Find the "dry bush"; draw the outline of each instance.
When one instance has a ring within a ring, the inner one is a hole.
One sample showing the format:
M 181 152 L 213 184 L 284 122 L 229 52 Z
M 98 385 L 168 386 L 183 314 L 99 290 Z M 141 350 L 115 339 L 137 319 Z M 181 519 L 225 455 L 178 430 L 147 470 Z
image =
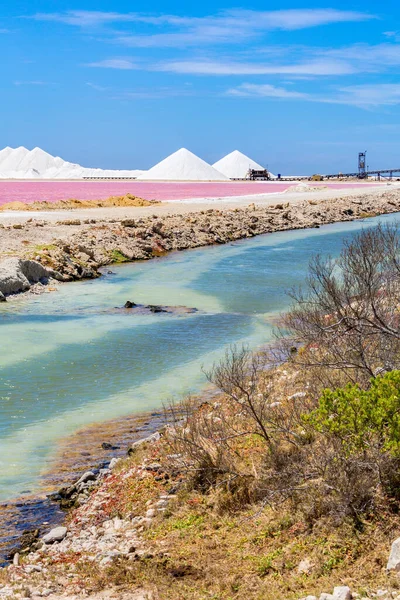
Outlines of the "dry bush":
M 278 333 L 281 349 L 290 357 L 289 347 L 294 345 L 305 347 L 306 351 L 292 355 L 297 365 L 316 371 L 326 386 L 335 381 L 346 380 L 366 386 L 371 378 L 380 373 L 387 372 L 400 367 L 400 323 L 399 318 L 400 296 L 400 237 L 397 225 L 380 226 L 363 231 L 351 241 L 346 243 L 338 259 L 316 257 L 311 261 L 306 289 L 290 291 L 293 302 L 292 307 L 282 319 L 282 326 Z
M 350 517 L 359 528 L 364 515 L 371 513 L 385 501 L 387 508 L 397 493 L 399 478 L 398 459 L 383 448 L 372 421 L 365 420 L 364 427 L 369 427 L 365 447 L 349 452 L 348 438 L 318 426 L 310 417 L 318 404 L 309 392 L 299 392 L 289 395 L 289 390 L 296 389 L 292 372 L 270 365 L 270 356 L 234 347 L 207 375 L 223 394 L 215 403 L 201 403 L 191 398 L 177 406 L 171 406 L 168 412 L 170 423 L 169 444 L 177 466 L 186 473 L 192 487 L 204 493 L 218 493 L 218 506 L 230 510 L 251 503 L 269 504 L 274 507 L 289 502 L 308 524 L 328 515 L 338 521 Z

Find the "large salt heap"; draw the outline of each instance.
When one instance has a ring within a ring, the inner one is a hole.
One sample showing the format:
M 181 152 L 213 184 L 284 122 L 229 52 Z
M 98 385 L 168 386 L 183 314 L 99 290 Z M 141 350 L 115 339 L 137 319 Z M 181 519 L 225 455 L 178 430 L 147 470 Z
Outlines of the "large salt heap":
M 107 170 L 83 167 L 78 164 L 68 162 L 59 157 L 55 157 L 39 148 L 35 148 L 31 151 L 23 147 L 20 147 L 15 149 L 8 147 L 0 151 L 0 179 L 35 179 L 39 178 L 46 179 L 81 179 L 89 177 L 96 178 L 135 178 L 144 171 L 139 170 Z
M 265 168 L 257 163 L 253 160 L 237 150 L 235 150 L 212 165 L 213 167 L 222 173 L 227 177 L 231 179 L 245 179 L 249 169 L 262 170 Z
M 154 166 L 148 171 L 139 176 L 138 179 L 143 180 L 160 180 L 183 181 L 220 181 L 229 180 L 226 176 L 185 148 L 184 147 L 172 154 Z

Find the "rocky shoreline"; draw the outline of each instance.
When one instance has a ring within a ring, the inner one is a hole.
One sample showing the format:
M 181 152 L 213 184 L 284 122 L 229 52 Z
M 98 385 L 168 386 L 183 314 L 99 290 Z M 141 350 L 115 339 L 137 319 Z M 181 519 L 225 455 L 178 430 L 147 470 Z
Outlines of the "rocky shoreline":
M 28 261 L 41 264 L 46 271 L 41 278 L 26 278 L 9 292 L 10 282 L 6 283 L 3 269 L 4 259 L 0 265 L 0 292 L 5 297 L 11 293 L 26 291 L 32 282 L 46 283 L 54 277 L 60 281 L 68 281 L 99 277 L 101 268 L 111 264 L 140 260 L 147 260 L 173 252 L 210 245 L 229 243 L 263 234 L 296 229 L 312 228 L 336 222 L 351 221 L 400 211 L 400 189 L 394 189 L 356 196 L 345 196 L 327 200 L 309 199 L 296 204 L 282 203 L 269 206 L 259 206 L 252 204 L 245 208 L 209 209 L 191 213 L 170 215 L 155 215 L 141 218 L 69 220 L 50 223 L 34 220 L 2 226 L 0 256 L 10 255 Z M 14 273 L 10 275 L 15 283 L 22 279 Z M 38 239 L 49 240 L 44 244 L 37 244 Z M 6 275 L 10 279 L 9 271 Z
M 163 431 L 152 434 L 131 444 L 125 453 L 138 459 L 133 463 L 125 463 L 121 457 L 113 458 L 107 466 L 97 471 L 88 470 L 74 483 L 60 490 L 60 498 L 71 499 L 73 507 L 65 524 L 54 527 L 44 535 L 38 532 L 27 532 L 22 536 L 20 547 L 13 552 L 11 565 L 0 570 L 0 598 L 19 599 L 24 598 L 57 600 L 66 598 L 73 600 L 83 598 L 129 600 L 162 600 L 155 586 L 140 583 L 140 579 L 133 578 L 131 586 L 122 585 L 118 588 L 105 585 L 101 591 L 92 589 L 84 574 L 92 575 L 93 571 L 111 573 L 113 568 L 123 568 L 124 577 L 131 570 L 136 572 L 154 559 L 168 566 L 168 555 L 159 544 L 157 553 L 148 534 L 171 509 L 178 509 L 180 500 L 179 493 L 185 481 L 179 468 L 180 455 L 167 456 L 177 465 L 174 474 L 164 469 L 163 462 L 157 460 L 159 445 L 162 441 Z M 300 600 L 357 600 L 362 597 L 347 585 L 340 584 L 335 586 L 332 593 L 324 592 L 317 596 L 311 595 L 305 596 Z M 135 501 L 128 514 L 118 515 L 118 497 L 115 493 L 129 481 L 135 482 Z M 386 571 L 392 582 L 397 581 L 400 570 L 400 537 L 387 550 Z M 397 586 L 390 585 L 386 588 L 366 591 L 361 600 L 370 600 L 378 598 L 385 600 L 400 600 Z M 184 564 L 178 567 L 166 567 L 165 576 L 170 578 L 197 577 L 194 568 Z M 298 564 L 297 571 L 306 578 L 314 565 L 306 558 Z
M 112 462 L 127 455 L 127 449 L 139 441 L 156 433 L 164 424 L 164 415 L 162 411 L 128 416 L 87 427 L 79 431 L 63 440 L 55 457 L 41 478 L 39 492 L 32 494 L 28 494 L 7 502 L 0 503 L 0 567 L 5 566 L 13 559 L 14 554 L 23 550 L 28 551 L 31 545 L 35 545 L 40 537 L 51 528 L 63 524 L 70 509 L 80 505 L 90 487 L 96 487 Z M 93 477 L 89 478 L 91 484 L 78 491 L 74 486 L 87 471 L 93 473 Z

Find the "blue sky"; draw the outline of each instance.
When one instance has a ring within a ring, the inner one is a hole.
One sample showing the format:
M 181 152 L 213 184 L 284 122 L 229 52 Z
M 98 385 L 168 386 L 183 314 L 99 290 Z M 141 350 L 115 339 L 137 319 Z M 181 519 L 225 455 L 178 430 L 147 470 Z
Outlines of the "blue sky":
M 148 168 L 183 145 L 211 163 L 237 148 L 276 172 L 289 173 L 335 172 L 355 169 L 358 151 L 367 150 L 370 168 L 400 167 L 400 5 L 393 0 L 380 3 L 365 1 L 253 2 L 246 4 L 204 1 L 191 6 L 186 2 L 72 1 L 68 3 L 45 0 L 15 0 L 0 7 L 0 75 L 1 113 L 0 146 L 39 146 L 66 159 L 86 165 L 113 168 Z

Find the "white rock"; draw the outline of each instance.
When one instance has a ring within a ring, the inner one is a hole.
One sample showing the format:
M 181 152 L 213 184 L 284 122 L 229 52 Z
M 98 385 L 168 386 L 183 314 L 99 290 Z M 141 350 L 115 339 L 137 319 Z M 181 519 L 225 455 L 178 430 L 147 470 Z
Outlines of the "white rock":
M 157 511 L 153 508 L 151 508 L 146 511 L 146 518 L 151 518 L 155 516 L 156 512 Z
M 347 586 L 336 586 L 334 589 L 333 594 L 334 600 L 352 600 L 352 596 L 350 588 Z
M 389 571 L 396 571 L 396 572 L 400 571 L 400 538 L 397 538 L 392 544 L 388 561 L 386 569 Z
M 96 478 L 95 474 L 91 471 L 88 471 L 84 473 L 76 483 L 75 485 L 77 486 L 82 483 L 86 483 L 86 482 L 95 480 Z
M 297 568 L 297 572 L 300 574 L 309 574 L 311 571 L 313 566 L 314 566 L 310 558 L 307 557 L 300 562 Z
M 60 526 L 53 529 L 42 538 L 42 541 L 46 544 L 51 544 L 55 542 L 59 542 L 61 541 L 66 537 L 67 533 L 67 528 L 62 526 Z
M 32 283 L 36 283 L 42 280 L 44 281 L 51 277 L 61 279 L 60 275 L 51 269 L 46 268 L 38 262 L 30 260 L 25 260 L 17 258 L 4 259 L 0 264 L 0 292 L 5 296 L 23 291 L 29 290 Z
M 319 600 L 335 600 L 333 595 L 328 593 L 322 593 L 320 596 Z
M 121 461 L 121 458 L 114 458 L 116 457 L 112 458 L 109 465 L 109 469 L 112 470 L 114 469 L 117 464 Z

